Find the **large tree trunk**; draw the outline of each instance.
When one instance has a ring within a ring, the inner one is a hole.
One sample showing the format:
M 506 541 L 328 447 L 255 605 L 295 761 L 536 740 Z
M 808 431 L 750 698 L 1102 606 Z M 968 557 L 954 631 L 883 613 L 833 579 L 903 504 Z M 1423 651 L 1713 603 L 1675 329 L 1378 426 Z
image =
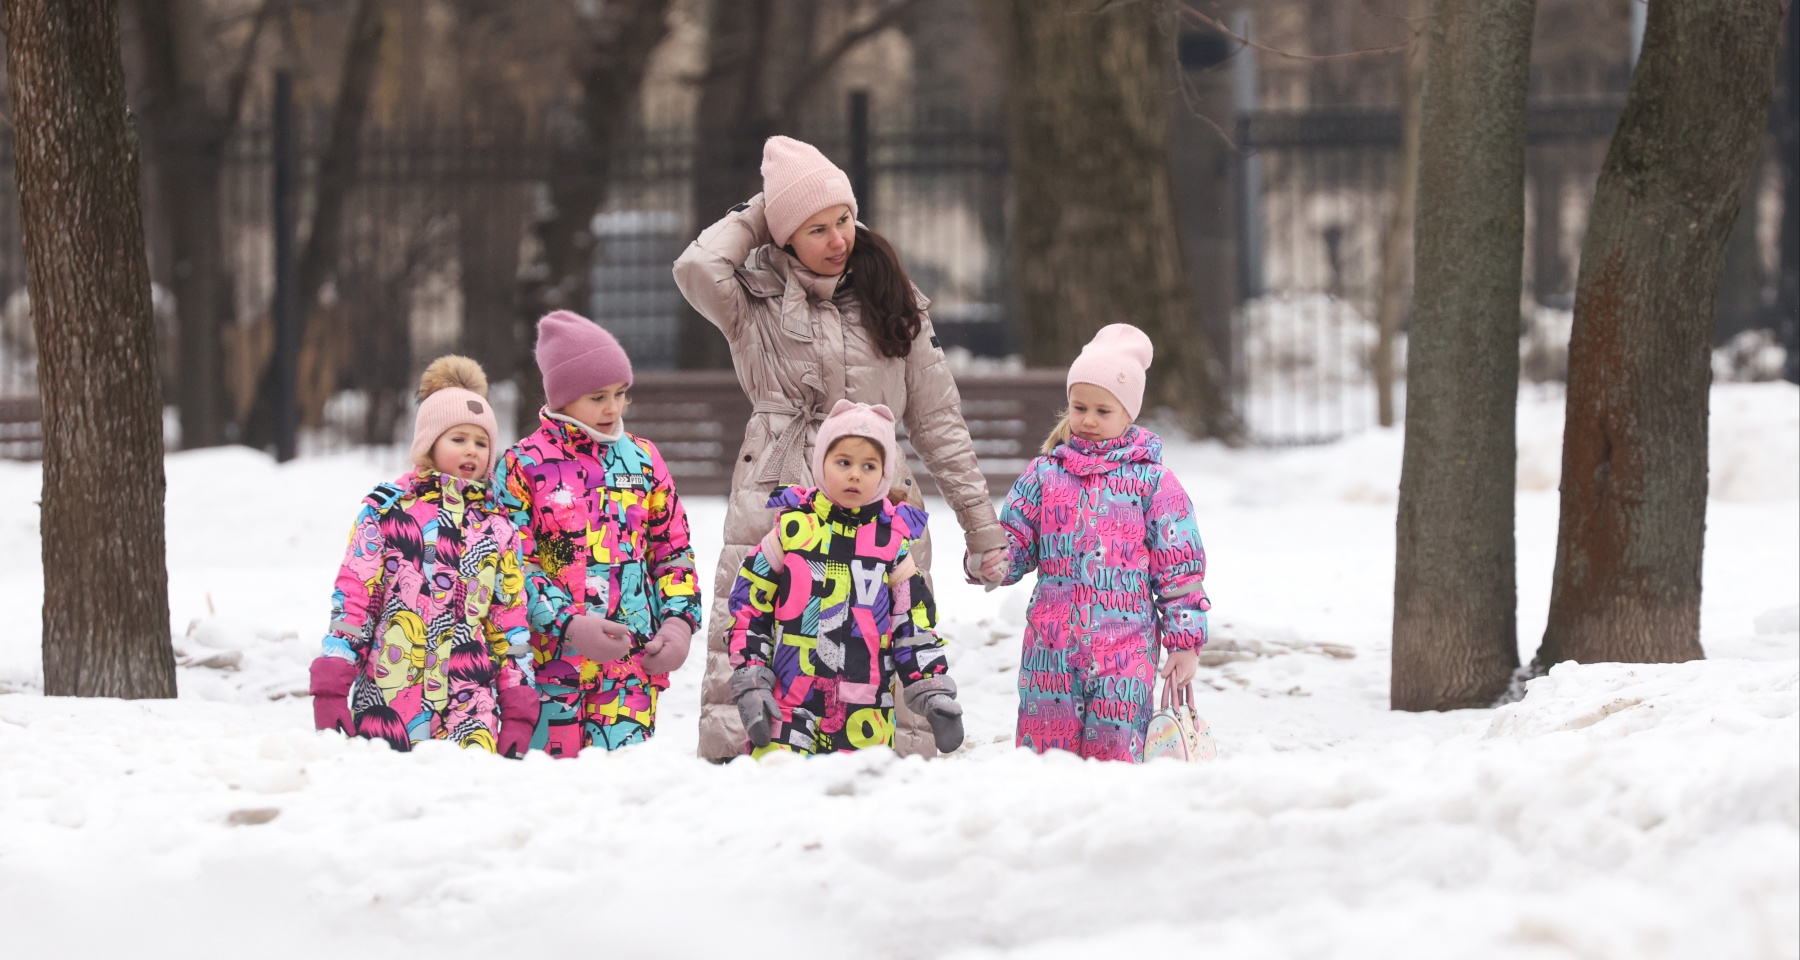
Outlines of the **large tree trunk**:
M 1514 518 L 1517 396 L 1523 251 L 1524 171 L 1528 62 L 1535 4 L 1531 1 L 1433 0 L 1422 101 L 1415 244 L 1415 290 L 1410 330 L 1404 452 L 1398 511 L 1391 692 L 1393 709 L 1422 710 L 1487 706 L 1505 691 L 1517 666 Z
M 614 152 L 630 135 L 629 127 L 651 56 L 667 35 L 670 0 L 620 0 L 602 5 L 588 26 L 584 47 L 575 58 L 579 95 L 570 127 L 554 150 L 545 185 L 549 201 L 546 214 L 532 225 L 540 260 L 530 272 L 523 298 L 529 334 L 519 342 L 520 370 L 534 371 L 535 319 L 544 313 L 563 308 L 585 315 L 591 313 L 591 274 L 597 239 L 592 231 L 593 218 L 607 200 Z M 519 418 L 522 429 L 530 429 L 543 399 L 541 377 L 521 375 Z
M 40 523 L 44 572 L 43 649 L 45 692 L 51 696 L 174 697 L 176 690 L 169 626 L 164 528 L 163 448 L 149 277 L 139 202 L 139 158 L 127 118 L 115 7 L 109 0 L 3 0 L 3 15 L 16 142 L 21 234 L 39 353 L 44 425 L 44 458 Z
M 1005 65 L 1017 218 L 1015 265 L 1019 325 L 1028 365 L 1065 367 L 1100 326 L 1123 320 L 1141 326 L 1157 345 L 1145 405 L 1171 407 L 1194 432 L 1235 439 L 1239 432 L 1185 272 L 1170 186 L 1168 93 L 1173 79 L 1174 35 L 1151 4 L 1116 4 L 1099 10 L 1088 0 L 983 0 L 983 15 Z
M 1542 668 L 1563 660 L 1665 662 L 1700 658 L 1699 611 L 1707 487 L 1708 409 L 1713 311 L 1726 243 L 1759 147 L 1770 103 L 1782 10 L 1774 0 L 1652 0 L 1631 90 L 1599 179 L 1582 255 L 1571 343 L 1557 554 L 1549 620 L 1535 663 Z

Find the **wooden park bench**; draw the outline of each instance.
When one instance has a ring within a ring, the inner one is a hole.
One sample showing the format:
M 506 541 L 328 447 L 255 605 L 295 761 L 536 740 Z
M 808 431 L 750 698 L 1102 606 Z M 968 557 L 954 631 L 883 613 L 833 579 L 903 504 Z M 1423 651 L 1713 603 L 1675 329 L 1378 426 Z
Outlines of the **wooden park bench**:
M 751 409 L 732 371 L 648 371 L 637 374 L 631 389 L 632 407 L 627 416 L 632 432 L 655 441 L 683 494 L 721 495 L 729 492 L 735 461 Z M 962 410 L 991 493 L 1002 496 L 1037 450 L 1065 405 L 1063 370 L 1035 371 L 958 378 Z M 935 486 L 901 429 L 902 442 L 926 494 L 935 494 Z

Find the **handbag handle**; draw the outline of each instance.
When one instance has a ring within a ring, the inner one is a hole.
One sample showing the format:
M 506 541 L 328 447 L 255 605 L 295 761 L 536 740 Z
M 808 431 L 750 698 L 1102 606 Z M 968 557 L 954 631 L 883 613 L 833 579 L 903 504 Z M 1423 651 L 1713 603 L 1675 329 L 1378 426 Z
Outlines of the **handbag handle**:
M 1165 679 L 1159 699 L 1159 708 L 1167 709 L 1169 708 L 1192 707 L 1194 697 L 1193 692 L 1192 681 L 1179 687 Z

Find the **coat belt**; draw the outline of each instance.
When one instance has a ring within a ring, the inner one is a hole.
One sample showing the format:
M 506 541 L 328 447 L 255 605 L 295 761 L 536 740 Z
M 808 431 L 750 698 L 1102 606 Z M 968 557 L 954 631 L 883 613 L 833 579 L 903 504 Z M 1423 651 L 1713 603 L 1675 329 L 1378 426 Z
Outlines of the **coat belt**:
M 809 427 L 815 429 L 825 418 L 823 411 L 809 405 L 804 405 L 787 398 L 756 401 L 752 408 L 752 415 L 764 414 L 788 417 L 787 422 L 775 439 L 767 456 L 757 482 L 761 484 L 779 483 L 788 480 L 795 482 L 810 474 L 810 464 L 805 461 L 804 454 Z

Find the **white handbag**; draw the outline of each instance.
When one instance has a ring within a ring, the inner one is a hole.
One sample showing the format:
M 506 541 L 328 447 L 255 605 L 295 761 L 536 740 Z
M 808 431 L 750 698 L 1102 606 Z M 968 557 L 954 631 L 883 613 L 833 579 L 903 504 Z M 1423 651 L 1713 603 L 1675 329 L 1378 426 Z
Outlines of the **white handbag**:
M 1217 747 L 1206 721 L 1199 716 L 1193 705 L 1192 684 L 1172 689 L 1166 683 L 1162 697 L 1163 702 L 1150 721 L 1144 752 L 1145 762 L 1166 757 L 1192 762 L 1211 760 L 1217 757 Z

